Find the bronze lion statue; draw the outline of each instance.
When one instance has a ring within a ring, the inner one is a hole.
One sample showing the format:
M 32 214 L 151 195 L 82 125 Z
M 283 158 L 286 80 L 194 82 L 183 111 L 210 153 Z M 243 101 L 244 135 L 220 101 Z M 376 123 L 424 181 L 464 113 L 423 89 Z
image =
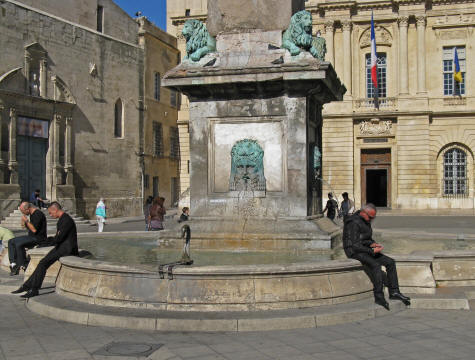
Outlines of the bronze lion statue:
M 216 41 L 209 33 L 204 23 L 195 19 L 191 19 L 186 21 L 183 28 L 182 33 L 186 40 L 186 53 L 185 59 L 190 59 L 196 62 L 200 60 L 204 56 L 208 53 L 212 52 L 216 50 Z
M 313 46 L 312 27 L 312 17 L 311 13 L 305 10 L 303 10 L 294 14 L 291 19 L 289 28 L 284 32 L 282 42 L 282 47 L 290 51 L 292 56 L 298 55 L 302 50 L 309 51 L 314 57 L 318 58 L 318 50 Z

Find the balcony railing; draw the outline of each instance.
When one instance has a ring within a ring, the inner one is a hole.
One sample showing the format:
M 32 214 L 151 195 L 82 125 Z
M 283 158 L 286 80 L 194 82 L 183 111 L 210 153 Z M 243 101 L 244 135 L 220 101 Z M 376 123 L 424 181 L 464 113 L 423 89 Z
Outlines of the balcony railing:
M 355 111 L 359 111 L 363 112 L 370 111 L 377 111 L 375 104 L 375 99 L 371 98 L 360 98 L 362 99 L 357 99 L 353 101 L 353 106 Z M 377 99 L 380 111 L 386 111 L 395 110 L 397 107 L 397 98 L 391 97 L 386 97 L 384 98 L 379 98 Z

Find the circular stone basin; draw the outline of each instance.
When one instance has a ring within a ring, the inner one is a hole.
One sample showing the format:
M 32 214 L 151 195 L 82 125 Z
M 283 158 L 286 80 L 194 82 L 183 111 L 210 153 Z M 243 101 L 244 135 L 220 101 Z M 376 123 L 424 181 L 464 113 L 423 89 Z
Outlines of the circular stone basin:
M 73 257 L 64 257 L 60 259 L 62 265 L 56 281 L 56 290 L 59 294 L 80 301 L 102 305 L 137 308 L 145 308 L 176 311 L 240 311 L 300 308 L 348 302 L 370 297 L 372 286 L 367 276 L 363 271 L 358 261 L 350 260 L 339 260 L 281 265 L 268 265 L 178 266 L 173 269 L 170 277 L 166 268 L 162 278 L 157 270 L 153 271 L 141 269 L 135 267 Z

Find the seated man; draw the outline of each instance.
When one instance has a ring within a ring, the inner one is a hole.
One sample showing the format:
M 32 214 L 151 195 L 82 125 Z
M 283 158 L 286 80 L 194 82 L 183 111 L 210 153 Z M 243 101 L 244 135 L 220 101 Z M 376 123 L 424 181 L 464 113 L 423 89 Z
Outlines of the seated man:
M 389 304 L 386 302 L 383 291 L 383 272 L 380 266 L 385 266 L 387 274 L 387 278 L 389 293 L 389 298 L 402 301 L 405 305 L 410 305 L 410 298 L 400 293 L 399 288 L 395 261 L 386 255 L 382 254 L 383 246 L 375 242 L 372 238 L 372 233 L 371 222 L 376 216 L 376 207 L 372 204 L 368 203 L 359 211 L 345 219 L 343 233 L 343 246 L 347 257 L 358 260 L 362 263 L 374 286 L 373 290 L 376 304 L 380 305 L 389 310 Z
M 46 199 L 42 199 L 40 196 L 40 191 L 41 190 L 37 189 L 31 194 L 30 200 L 30 204 L 31 203 L 40 208 L 40 209 L 46 207 L 45 203 Z
M 60 258 L 64 256 L 74 255 L 78 256 L 77 231 L 74 220 L 66 213 L 62 209 L 59 203 L 55 201 L 49 205 L 48 210 L 49 214 L 54 218 L 59 219 L 57 225 L 57 231 L 55 236 L 51 238 L 51 243 L 55 246 L 38 264 L 35 270 L 29 278 L 24 283 L 20 288 L 11 293 L 15 294 L 27 291 L 26 294 L 20 296 L 23 298 L 29 298 L 38 295 L 48 268 L 52 265 Z
M 22 202 L 19 207 L 19 209 L 23 215 L 21 219 L 21 223 L 28 231 L 28 236 L 15 237 L 8 242 L 9 262 L 10 260 L 11 271 L 10 275 L 18 275 L 21 267 L 26 268 L 26 248 L 32 248 L 37 245 L 42 246 L 47 246 L 47 221 L 44 214 L 30 203 L 26 202 Z

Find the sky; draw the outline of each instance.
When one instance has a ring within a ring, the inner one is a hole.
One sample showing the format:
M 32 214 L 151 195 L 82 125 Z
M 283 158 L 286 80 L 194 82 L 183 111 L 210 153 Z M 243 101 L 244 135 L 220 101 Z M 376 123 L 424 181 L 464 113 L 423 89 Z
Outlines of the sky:
M 136 17 L 136 12 L 141 11 L 143 16 L 145 16 L 152 22 L 160 28 L 166 31 L 166 0 L 112 0 L 132 17 Z

